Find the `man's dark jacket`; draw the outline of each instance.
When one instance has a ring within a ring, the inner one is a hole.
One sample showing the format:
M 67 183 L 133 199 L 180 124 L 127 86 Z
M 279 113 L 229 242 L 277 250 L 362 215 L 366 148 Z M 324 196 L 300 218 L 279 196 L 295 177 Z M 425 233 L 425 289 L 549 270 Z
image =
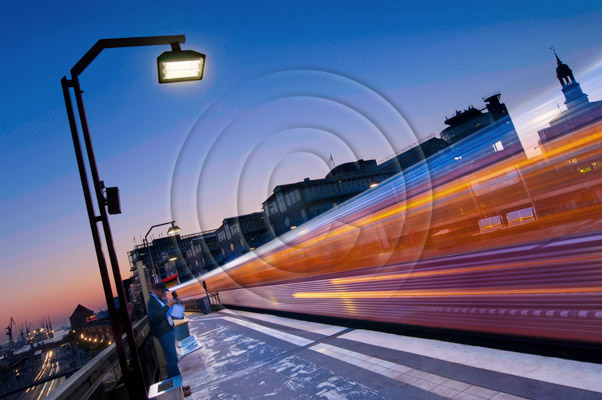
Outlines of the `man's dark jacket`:
M 169 323 L 166 314 L 170 308 L 166 305 L 162 306 L 159 302 L 152 294 L 149 298 L 147 307 L 150 330 L 151 335 L 158 337 L 162 336 L 170 332 L 174 328 Z

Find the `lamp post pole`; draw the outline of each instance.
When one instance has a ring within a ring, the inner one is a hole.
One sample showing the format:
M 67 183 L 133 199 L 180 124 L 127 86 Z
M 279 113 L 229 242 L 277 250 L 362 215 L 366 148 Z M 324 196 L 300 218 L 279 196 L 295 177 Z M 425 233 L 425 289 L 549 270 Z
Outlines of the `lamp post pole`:
M 168 231 L 168 236 L 170 231 L 175 233 L 179 232 L 179 228 L 177 228 L 174 221 L 167 222 L 151 226 L 147 232 L 143 240 L 148 254 L 150 258 L 152 270 L 155 276 L 154 277 L 155 281 L 152 283 L 154 284 L 158 282 L 160 276 L 158 272 L 158 268 L 155 268 L 154 259 L 153 255 L 151 254 L 150 249 L 148 242 L 148 237 L 150 233 L 154 228 L 170 224 L 173 226 Z
M 146 386 L 144 382 L 140 360 L 128 312 L 124 289 L 107 213 L 107 200 L 103 195 L 104 183 L 100 180 L 85 112 L 78 77 L 103 49 L 110 48 L 177 44 L 185 42 L 185 38 L 182 34 L 175 36 L 163 36 L 113 39 L 101 39 L 79 60 L 71 70 L 71 80 L 63 77 L 61 81 L 74 148 L 89 221 L 111 323 L 112 330 L 121 368 L 130 398 L 135 399 L 147 399 Z M 98 225 L 99 221 L 101 223 L 120 305 L 120 315 L 126 335 L 132 363 L 128 367 L 127 356 L 122 341 L 117 311 L 113 299 L 113 295 L 106 261 L 103 250 Z M 88 160 L 88 165 L 93 183 L 96 205 L 99 215 L 96 215 L 94 203 L 88 180 L 86 168 L 70 93 L 69 88 L 73 89 L 77 107 Z

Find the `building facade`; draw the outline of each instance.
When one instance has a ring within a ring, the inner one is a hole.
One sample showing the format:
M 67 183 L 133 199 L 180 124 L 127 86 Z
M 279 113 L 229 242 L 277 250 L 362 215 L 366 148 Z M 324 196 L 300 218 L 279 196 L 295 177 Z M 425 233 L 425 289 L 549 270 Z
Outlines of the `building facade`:
M 346 163 L 333 168 L 325 178 L 312 180 L 308 178 L 301 182 L 276 186 L 271 196 L 262 203 L 265 216 L 269 223 L 270 229 L 274 236 L 278 236 L 310 220 L 385 180 L 395 174 L 395 170 L 376 170 L 377 165 L 375 160 L 361 161 Z
M 193 278 L 193 272 L 191 266 L 188 264 L 186 254 L 193 241 L 201 237 L 200 233 L 182 236 L 177 235 L 162 237 L 153 240 L 149 243 L 148 248 L 145 244 L 135 246 L 133 250 L 128 253 L 131 270 L 135 269 L 138 260 L 146 267 L 152 270 L 157 276 L 161 280 L 166 283 L 175 283 Z
M 198 238 L 194 238 L 186 252 L 186 257 L 194 276 L 199 276 L 216 268 L 225 262 L 225 258 L 222 253 L 217 240 L 217 230 L 212 230 L 210 231 L 202 232 Z
M 223 258 L 223 262 L 229 261 L 258 247 L 274 238 L 269 229 L 266 223 L 264 213 L 260 212 L 253 213 L 224 219 L 222 225 L 216 230 L 217 242 L 219 249 Z

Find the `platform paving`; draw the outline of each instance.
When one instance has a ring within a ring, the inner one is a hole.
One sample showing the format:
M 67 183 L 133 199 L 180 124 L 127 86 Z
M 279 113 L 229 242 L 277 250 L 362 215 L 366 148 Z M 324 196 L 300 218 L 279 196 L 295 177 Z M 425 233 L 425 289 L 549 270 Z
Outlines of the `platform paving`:
M 468 400 L 555 399 L 561 400 L 602 399 L 602 365 L 457 344 L 314 323 L 262 314 L 228 310 L 224 310 L 207 315 L 188 314 L 190 333 L 196 335 L 204 347 L 180 360 L 180 367 L 185 385 L 191 385 L 192 399 L 325 399 L 329 400 L 356 399 L 448 399 Z

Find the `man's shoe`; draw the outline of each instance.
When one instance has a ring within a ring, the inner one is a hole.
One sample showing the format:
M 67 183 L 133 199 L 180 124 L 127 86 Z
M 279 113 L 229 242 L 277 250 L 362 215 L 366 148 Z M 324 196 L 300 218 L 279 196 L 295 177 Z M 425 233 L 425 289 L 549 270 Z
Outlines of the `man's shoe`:
M 191 391 L 189 390 L 185 390 L 183 391 L 184 397 L 187 397 L 191 395 Z
M 183 391 L 190 391 L 190 386 L 188 385 L 186 386 L 182 386 Z

